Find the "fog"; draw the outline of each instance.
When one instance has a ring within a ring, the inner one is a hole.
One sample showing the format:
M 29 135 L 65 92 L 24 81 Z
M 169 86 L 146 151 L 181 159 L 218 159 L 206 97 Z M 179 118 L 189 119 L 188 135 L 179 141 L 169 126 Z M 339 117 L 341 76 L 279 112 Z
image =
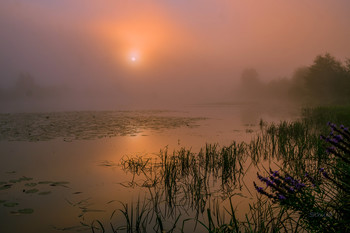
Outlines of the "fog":
M 170 107 L 174 105 L 229 101 L 235 101 L 243 70 L 250 68 L 257 70 L 262 81 L 291 77 L 298 67 L 311 65 L 316 56 L 327 52 L 339 59 L 343 60 L 350 56 L 350 13 L 350 1 L 344 0 L 330 1 L 308 0 L 279 1 L 275 0 L 255 1 L 217 0 L 195 0 L 191 1 L 149 0 L 122 1 L 114 0 L 62 0 L 58 1 L 34 0 L 1 0 L 0 5 L 0 100 L 1 112 L 25 111 L 117 109 L 133 106 L 137 108 L 150 107 Z M 31 92 L 24 89 L 30 86 Z

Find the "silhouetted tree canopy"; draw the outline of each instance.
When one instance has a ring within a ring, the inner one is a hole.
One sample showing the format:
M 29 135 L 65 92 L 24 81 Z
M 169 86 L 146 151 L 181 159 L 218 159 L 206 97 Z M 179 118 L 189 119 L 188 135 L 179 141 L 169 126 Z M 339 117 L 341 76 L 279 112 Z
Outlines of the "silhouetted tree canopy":
M 348 59 L 343 63 L 328 53 L 324 55 L 320 55 L 315 58 L 312 65 L 303 67 L 296 69 L 291 79 L 283 79 L 273 80 L 268 83 L 261 82 L 255 69 L 247 69 L 243 71 L 241 79 L 242 83 L 242 89 L 251 96 L 262 99 L 266 98 L 269 99 L 292 100 L 300 103 L 328 105 L 329 104 L 350 104 L 350 59 Z

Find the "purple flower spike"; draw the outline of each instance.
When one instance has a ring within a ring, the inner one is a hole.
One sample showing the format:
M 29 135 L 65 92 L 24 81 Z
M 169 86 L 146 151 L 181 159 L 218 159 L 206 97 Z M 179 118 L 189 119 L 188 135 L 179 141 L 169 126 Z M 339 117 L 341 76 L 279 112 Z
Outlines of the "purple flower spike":
M 273 184 L 273 182 L 269 180 L 267 180 L 266 183 L 267 186 L 272 186 Z
M 285 196 L 280 194 L 279 196 L 278 194 L 278 199 L 282 200 L 286 200 L 286 197 Z
M 262 193 L 263 192 L 263 188 L 262 187 L 258 187 L 257 185 L 256 190 L 260 193 Z
M 285 181 L 288 182 L 292 182 L 292 178 L 289 176 L 285 178 Z
M 324 168 L 320 168 L 320 172 L 324 172 Z
M 340 135 L 336 135 L 335 138 L 336 139 L 339 141 L 340 141 L 344 138 Z
M 344 125 L 340 125 L 340 128 L 343 129 L 345 128 Z
M 274 171 L 272 175 L 274 176 L 272 177 L 275 177 L 279 175 L 279 172 L 278 171 Z

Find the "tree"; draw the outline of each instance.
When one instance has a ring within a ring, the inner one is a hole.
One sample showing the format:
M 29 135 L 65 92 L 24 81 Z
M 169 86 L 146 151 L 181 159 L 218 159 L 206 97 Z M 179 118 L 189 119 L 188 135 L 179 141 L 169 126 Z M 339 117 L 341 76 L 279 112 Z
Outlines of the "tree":
M 307 95 L 312 99 L 319 102 L 326 104 L 333 103 L 340 103 L 349 102 L 349 89 L 350 80 L 347 74 L 347 68 L 343 64 L 328 53 L 324 55 L 325 56 L 320 55 L 315 58 L 313 65 L 310 66 L 307 74 L 305 77 L 305 87 L 307 91 Z

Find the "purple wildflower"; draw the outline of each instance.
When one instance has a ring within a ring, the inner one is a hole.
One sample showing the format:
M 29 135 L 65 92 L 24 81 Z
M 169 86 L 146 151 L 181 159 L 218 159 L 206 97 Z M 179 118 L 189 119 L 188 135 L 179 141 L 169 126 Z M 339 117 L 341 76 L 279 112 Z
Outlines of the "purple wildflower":
M 261 187 L 256 186 L 256 188 L 255 186 L 256 190 L 260 193 L 263 193 L 263 188 Z
M 292 182 L 293 179 L 289 176 L 285 178 L 285 181 L 288 182 Z
M 274 171 L 272 174 L 273 177 L 275 177 L 279 175 L 279 172 L 278 171 Z
M 336 135 L 335 138 L 339 141 L 343 140 L 343 137 L 340 135 Z
M 273 187 L 273 182 L 269 180 L 267 180 L 266 183 L 266 185 L 271 187 L 272 185 Z
M 344 125 L 340 125 L 340 128 L 343 129 L 345 128 Z
M 324 172 L 324 168 L 320 168 L 320 172 Z
M 280 194 L 278 195 L 278 199 L 282 200 L 286 200 L 286 197 L 284 195 Z
M 333 147 L 330 147 L 326 148 L 326 152 L 329 153 L 334 153 L 335 149 L 335 147 L 331 146 Z

